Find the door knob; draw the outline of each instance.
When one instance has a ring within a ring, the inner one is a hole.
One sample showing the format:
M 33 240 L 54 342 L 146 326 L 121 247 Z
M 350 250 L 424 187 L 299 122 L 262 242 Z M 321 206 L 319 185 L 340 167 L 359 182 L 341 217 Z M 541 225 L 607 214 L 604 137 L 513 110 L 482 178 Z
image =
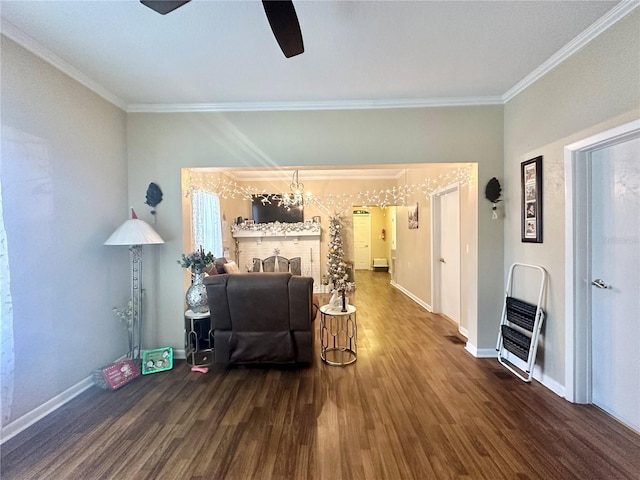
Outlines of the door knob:
M 602 279 L 596 279 L 591 282 L 591 285 L 601 289 L 609 289 L 612 287 L 611 286 L 606 284 Z
M 444 258 L 440 258 L 439 261 L 442 263 L 446 263 Z

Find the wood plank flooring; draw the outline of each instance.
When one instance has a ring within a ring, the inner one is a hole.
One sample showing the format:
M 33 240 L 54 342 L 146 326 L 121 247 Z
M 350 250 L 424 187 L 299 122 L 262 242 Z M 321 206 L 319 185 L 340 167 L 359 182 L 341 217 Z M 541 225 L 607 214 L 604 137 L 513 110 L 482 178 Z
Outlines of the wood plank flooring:
M 205 375 L 191 372 L 184 362 L 177 362 L 172 371 L 145 376 L 114 392 L 93 388 L 2 446 L 1 479 L 261 479 L 640 479 L 640 436 L 592 406 L 570 404 L 535 382 L 528 385 L 516 379 L 494 360 L 473 358 L 448 336 L 457 336 L 453 325 L 441 317 L 427 312 L 389 285 L 389 275 L 383 272 L 358 272 L 352 302 L 358 309 L 358 361 L 345 368 L 327 366 L 319 361 L 319 345 L 311 368 L 248 368 L 216 369 Z

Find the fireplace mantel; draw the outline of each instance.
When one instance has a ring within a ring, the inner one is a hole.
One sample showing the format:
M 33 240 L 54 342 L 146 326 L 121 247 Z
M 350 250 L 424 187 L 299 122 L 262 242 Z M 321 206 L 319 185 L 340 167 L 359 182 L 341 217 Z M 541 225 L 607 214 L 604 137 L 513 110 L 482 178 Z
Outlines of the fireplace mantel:
M 235 260 L 241 270 L 248 269 L 253 265 L 253 258 L 265 259 L 276 254 L 286 258 L 300 257 L 302 275 L 314 277 L 314 291 L 320 291 L 321 287 L 320 276 L 320 250 L 321 230 L 319 224 L 302 223 L 296 224 L 266 224 L 234 226 L 232 233 L 235 243 Z
M 232 236 L 235 238 L 258 237 L 281 237 L 320 236 L 321 228 L 319 223 L 309 222 L 290 223 L 272 222 L 274 223 L 256 224 L 241 224 L 232 226 Z
M 244 230 L 240 230 L 231 233 L 234 238 L 262 238 L 287 237 L 291 238 L 300 237 L 320 237 L 321 233 L 320 231 L 315 232 L 313 231 L 284 231 L 276 232 L 262 231 Z

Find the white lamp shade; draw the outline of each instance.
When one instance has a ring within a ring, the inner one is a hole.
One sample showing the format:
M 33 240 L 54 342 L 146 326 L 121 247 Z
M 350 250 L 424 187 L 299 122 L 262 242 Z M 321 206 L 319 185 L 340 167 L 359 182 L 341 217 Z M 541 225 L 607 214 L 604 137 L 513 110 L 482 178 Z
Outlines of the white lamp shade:
M 106 245 L 135 245 L 158 244 L 164 243 L 164 241 L 154 229 L 149 224 L 142 220 L 136 218 L 125 221 L 104 243 Z

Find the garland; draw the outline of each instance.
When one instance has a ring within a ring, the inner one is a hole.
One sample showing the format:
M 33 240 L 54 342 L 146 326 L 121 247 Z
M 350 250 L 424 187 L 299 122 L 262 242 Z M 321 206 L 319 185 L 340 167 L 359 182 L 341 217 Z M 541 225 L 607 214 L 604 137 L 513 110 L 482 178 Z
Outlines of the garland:
M 321 227 L 319 223 L 311 222 L 283 223 L 279 222 L 270 222 L 272 223 L 246 224 L 232 225 L 231 232 L 246 231 L 262 232 L 266 234 L 281 235 L 286 233 L 309 232 L 320 233 Z

